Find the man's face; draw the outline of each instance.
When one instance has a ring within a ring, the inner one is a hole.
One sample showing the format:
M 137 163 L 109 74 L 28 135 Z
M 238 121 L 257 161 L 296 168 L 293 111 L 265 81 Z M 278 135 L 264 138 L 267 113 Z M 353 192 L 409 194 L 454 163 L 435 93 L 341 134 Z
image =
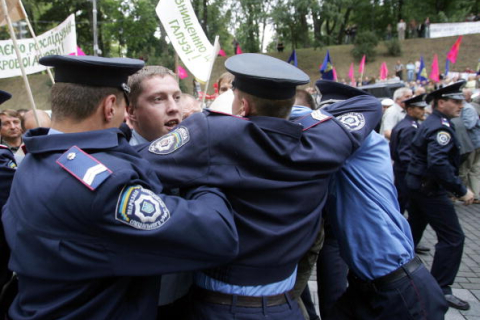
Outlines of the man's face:
M 409 99 L 413 97 L 412 92 L 413 91 L 409 90 L 405 92 L 403 96 L 401 96 L 397 102 L 402 108 L 405 108 L 405 104 L 402 101 Z
M 425 110 L 425 108 L 419 107 L 414 107 L 412 108 L 408 108 L 410 109 L 409 114 L 411 116 L 415 119 L 418 120 L 424 120 Z
M 163 77 L 157 76 L 143 80 L 141 87 L 142 91 L 137 100 L 134 106 L 129 107 L 129 116 L 136 131 L 143 137 L 149 141 L 152 141 L 166 134 L 177 126 L 182 120 L 182 108 L 179 102 L 181 96 L 181 92 L 177 82 L 172 76 L 168 75 Z
M 447 99 L 445 100 L 442 99 L 438 100 L 438 110 L 444 114 L 449 118 L 452 118 L 459 117 L 462 109 L 463 109 L 463 100 Z
M 4 138 L 11 139 L 15 139 L 20 137 L 22 133 L 21 126 L 21 122 L 19 118 L 7 116 L 8 115 L 2 115 L 0 116 L 1 122 L 1 128 L 0 135 Z

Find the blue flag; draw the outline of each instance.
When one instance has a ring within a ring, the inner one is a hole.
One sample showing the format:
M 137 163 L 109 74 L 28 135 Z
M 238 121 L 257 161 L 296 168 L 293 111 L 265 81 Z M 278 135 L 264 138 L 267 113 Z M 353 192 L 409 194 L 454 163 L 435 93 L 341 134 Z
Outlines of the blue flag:
M 446 77 L 449 71 L 449 60 L 447 57 L 445 67 L 445 77 Z
M 420 65 L 419 70 L 417 74 L 417 80 L 423 81 L 427 81 L 428 79 L 428 77 L 424 62 L 423 56 L 421 56 Z
M 332 66 L 330 58 L 329 50 L 327 50 L 327 53 L 321 66 L 319 71 L 322 75 L 321 78 L 327 80 L 334 80 L 333 66 Z
M 294 50 L 293 49 L 292 53 L 289 58 L 287 62 L 290 63 L 293 61 L 294 62 L 294 66 L 297 67 L 298 67 L 297 57 L 296 55 L 296 51 Z

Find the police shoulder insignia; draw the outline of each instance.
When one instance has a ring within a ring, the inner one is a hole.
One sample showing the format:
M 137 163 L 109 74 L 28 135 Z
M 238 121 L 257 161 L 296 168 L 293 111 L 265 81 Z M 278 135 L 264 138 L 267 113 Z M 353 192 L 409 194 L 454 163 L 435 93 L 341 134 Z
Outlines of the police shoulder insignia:
M 416 121 L 412 121 L 411 125 L 413 126 L 411 127 L 418 128 L 418 125 Z
M 14 161 L 10 160 L 7 165 L 9 168 L 13 169 L 17 169 L 17 165 Z
M 164 223 L 170 219 L 170 212 L 160 197 L 150 190 L 146 189 L 139 185 L 133 186 L 125 186 L 120 194 L 117 205 L 115 215 L 115 219 L 134 228 L 144 230 L 153 230 L 161 227 Z
M 354 112 L 349 112 L 351 113 L 346 113 L 339 116 L 336 118 L 350 131 L 356 131 L 362 129 L 365 125 L 366 122 L 363 114 Z
M 317 121 L 322 121 L 331 117 L 325 114 L 323 114 L 319 109 L 317 110 L 316 110 L 311 113 L 311 117 L 314 119 L 319 120 Z
M 187 143 L 190 139 L 189 131 L 186 127 L 180 126 L 175 130 L 160 138 L 151 143 L 148 150 L 152 153 L 159 154 L 168 154 L 173 152 L 181 147 Z
M 60 157 L 56 161 L 60 166 L 76 178 L 91 190 L 95 190 L 100 185 L 112 174 L 112 171 L 92 156 L 86 153 L 76 146 L 73 146 Z
M 438 143 L 439 144 L 443 146 L 447 145 L 450 142 L 451 138 L 451 134 L 445 131 L 440 131 L 437 133 L 436 140 Z
M 450 123 L 449 122 L 446 118 L 442 118 L 442 125 L 449 127 L 450 127 Z

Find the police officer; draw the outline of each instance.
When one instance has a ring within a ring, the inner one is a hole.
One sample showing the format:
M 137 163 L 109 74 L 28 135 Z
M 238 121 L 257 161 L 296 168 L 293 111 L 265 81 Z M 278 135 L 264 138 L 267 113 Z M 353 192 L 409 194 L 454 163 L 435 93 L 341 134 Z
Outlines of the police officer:
M 436 233 L 438 240 L 432 265 L 431 272 L 439 284 L 450 306 L 462 310 L 469 310 L 469 304 L 453 295 L 450 287 L 453 283 L 461 262 L 464 240 L 464 235 L 452 202 L 449 200 L 447 192 L 451 193 L 468 205 L 474 200 L 473 193 L 463 185 L 458 175 L 460 157 L 459 146 L 455 134 L 455 129 L 450 119 L 459 116 L 462 108 L 464 98 L 461 88 L 466 81 L 460 81 L 432 92 L 426 98 L 427 103 L 433 100 L 433 112 L 419 128 L 412 142 L 412 157 L 407 171 L 406 182 L 410 192 L 409 220 L 415 245 L 419 242 L 426 225 L 430 224 Z
M 405 176 L 411 157 L 411 143 L 419 125 L 419 120 L 424 120 L 425 108 L 428 104 L 424 101 L 426 94 L 422 94 L 401 102 L 405 105 L 406 114 L 405 118 L 396 125 L 392 130 L 390 142 L 390 149 L 391 157 L 394 162 L 393 166 L 395 179 L 395 186 L 397 189 L 400 208 L 400 212 L 404 213 L 408 200 L 408 191 L 405 184 Z
M 319 231 L 320 218 L 331 176 L 355 150 L 381 119 L 381 106 L 375 98 L 367 96 L 357 97 L 313 113 L 294 122 L 287 121 L 294 101 L 296 85 L 309 83 L 309 77 L 299 69 L 283 61 L 260 54 L 243 54 L 229 58 L 225 65 L 227 70 L 235 75 L 234 88 L 233 115 L 210 112 L 194 114 L 181 123 L 177 129 L 140 150 L 141 155 L 150 161 L 165 187 L 172 188 L 207 184 L 223 188 L 232 205 L 240 238 L 240 253 L 236 259 L 220 268 L 207 269 L 196 275 L 193 314 L 192 319 L 248 319 L 295 320 L 303 318 L 289 292 L 293 288 L 298 262 L 311 245 Z
M 162 185 L 149 169 L 148 163 L 141 159 L 128 143 L 118 128 L 124 119 L 128 76 L 143 67 L 143 62 L 136 59 L 64 56 L 47 56 L 40 59 L 41 64 L 55 67 L 55 84 L 51 91 L 52 113 L 51 129 L 39 128 L 26 132 L 25 143 L 28 153 L 16 174 L 9 199 L 5 206 L 2 219 L 8 243 L 12 250 L 9 267 L 18 274 L 19 292 L 9 311 L 10 319 L 155 319 L 159 287 L 159 274 L 209 267 L 224 263 L 233 258 L 238 250 L 237 234 L 228 204 L 218 190 L 201 187 L 186 192 L 187 200 L 162 194 Z
M 17 166 L 12 152 L 6 145 L 0 145 L 0 212 L 7 200 L 10 192 L 11 185 Z M 12 279 L 12 272 L 8 269 L 9 249 L 5 239 L 2 225 L 0 222 L 0 288 L 2 288 Z M 2 298 L 0 302 L 0 316 L 4 318 L 8 310 L 8 307 L 11 302 L 11 297 L 7 297 L 7 294 L 2 294 Z M 11 94 L 5 91 L 0 90 L 0 105 L 11 98 Z
M 372 132 L 339 171 L 335 174 L 326 208 L 326 219 L 330 223 L 339 246 L 341 256 L 350 269 L 348 288 L 324 318 L 333 320 L 344 319 L 441 319 L 448 308 L 438 284 L 414 253 L 410 228 L 405 218 L 400 214 L 394 185 L 388 142 L 376 132 Z M 363 95 L 363 91 L 335 82 L 320 80 L 315 83 L 322 95 L 322 106 L 332 101 L 337 101 Z M 330 266 L 327 271 L 334 277 L 338 271 L 338 256 L 328 255 Z M 332 291 L 332 295 L 337 295 L 343 289 L 339 287 Z M 341 283 L 341 278 L 336 280 Z

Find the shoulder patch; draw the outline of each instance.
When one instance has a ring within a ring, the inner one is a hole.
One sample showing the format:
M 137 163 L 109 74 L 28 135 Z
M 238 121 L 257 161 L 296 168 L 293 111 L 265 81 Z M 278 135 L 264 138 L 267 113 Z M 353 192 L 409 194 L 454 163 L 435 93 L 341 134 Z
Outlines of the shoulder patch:
M 175 151 L 190 141 L 189 131 L 186 127 L 180 126 L 175 130 L 160 138 L 151 143 L 149 147 L 149 152 L 162 155 L 169 154 Z
M 92 191 L 102 184 L 113 172 L 92 156 L 88 154 L 76 146 L 73 146 L 60 157 L 56 161 L 60 166 L 76 178 Z
M 442 118 L 441 122 L 442 120 L 442 125 L 449 127 L 451 127 L 449 122 L 446 118 Z
M 336 118 L 350 131 L 356 131 L 362 129 L 365 125 L 365 118 L 363 114 L 354 112 L 349 112 L 351 113 L 346 113 L 339 116 Z
M 13 169 L 17 169 L 17 165 L 14 161 L 10 160 L 7 165 L 9 168 Z
M 318 120 L 318 121 L 322 121 L 331 118 L 328 115 L 324 114 L 319 110 L 316 110 L 312 112 L 311 115 L 312 118 Z
M 133 186 L 125 186 L 120 194 L 117 205 L 115 215 L 115 219 L 134 228 L 142 230 L 153 230 L 161 227 L 167 221 L 170 219 L 170 212 L 160 197 L 150 190 L 146 189 L 139 185 Z
M 330 119 L 332 117 L 323 113 L 318 109 L 305 116 L 304 116 L 292 122 L 297 123 L 302 126 L 303 126 L 303 131 L 305 131 L 321 123 Z
M 451 138 L 451 134 L 445 131 L 440 131 L 437 133 L 436 140 L 438 143 L 439 144 L 443 146 L 447 145 L 450 142 Z

